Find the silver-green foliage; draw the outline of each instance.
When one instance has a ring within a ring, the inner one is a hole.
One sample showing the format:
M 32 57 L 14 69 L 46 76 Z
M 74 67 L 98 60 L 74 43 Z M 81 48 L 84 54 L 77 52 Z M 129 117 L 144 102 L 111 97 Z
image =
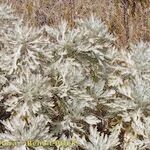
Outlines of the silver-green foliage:
M 3 4 L 0 7 L 1 17 L 0 24 L 3 24 L 0 29 L 0 101 L 3 108 L 10 113 L 10 117 L 1 121 L 5 128 L 4 133 L 0 133 L 0 139 L 5 140 L 17 140 L 23 142 L 29 140 L 67 139 L 76 138 L 78 145 L 75 147 L 81 147 L 88 150 L 110 149 L 114 149 L 118 146 L 126 150 L 142 148 L 147 148 L 149 145 L 148 139 L 150 133 L 145 133 L 147 127 L 149 129 L 150 79 L 150 44 L 141 42 L 136 45 L 131 45 L 130 50 L 117 50 L 114 45 L 116 39 L 109 32 L 107 27 L 103 22 L 92 15 L 89 19 L 84 20 L 80 19 L 76 20 L 76 24 L 73 29 L 68 26 L 67 22 L 62 21 L 59 26 L 53 28 L 46 25 L 41 28 L 33 27 L 23 23 L 23 19 L 20 19 L 14 15 L 10 6 Z M 121 131 L 125 122 L 130 122 L 132 132 L 125 132 L 123 144 L 119 141 Z M 121 121 L 114 128 L 109 125 L 109 118 L 117 116 L 122 116 Z M 18 149 L 25 150 L 31 149 L 26 144 L 20 147 L 16 146 L 14 150 Z M 53 149 L 53 147 L 49 148 L 41 147 L 37 147 L 34 149 Z M 99 125 L 104 126 L 104 130 L 98 131 Z M 142 136 L 142 140 L 133 136 L 138 135 Z M 57 145 L 56 147 L 62 150 L 63 148 Z M 138 118 L 142 117 L 144 122 Z

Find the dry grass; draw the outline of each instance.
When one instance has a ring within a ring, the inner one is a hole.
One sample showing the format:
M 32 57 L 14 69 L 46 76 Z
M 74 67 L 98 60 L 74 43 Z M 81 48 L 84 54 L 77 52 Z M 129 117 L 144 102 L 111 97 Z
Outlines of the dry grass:
M 88 16 L 92 13 L 96 14 L 96 16 L 100 17 L 104 21 L 105 21 L 109 28 L 111 32 L 113 32 L 118 39 L 116 44 L 120 47 L 128 46 L 129 43 L 139 41 L 139 40 L 150 41 L 150 0 L 93 0 L 95 1 L 87 0 L 8 0 L 8 2 L 12 4 L 16 11 L 20 15 L 24 14 L 25 20 L 29 20 L 30 24 L 37 26 L 40 26 L 46 23 L 50 25 L 55 25 L 59 23 L 61 19 L 66 19 L 71 27 L 74 27 L 74 18 L 84 18 Z M 3 2 L 5 0 L 0 0 Z

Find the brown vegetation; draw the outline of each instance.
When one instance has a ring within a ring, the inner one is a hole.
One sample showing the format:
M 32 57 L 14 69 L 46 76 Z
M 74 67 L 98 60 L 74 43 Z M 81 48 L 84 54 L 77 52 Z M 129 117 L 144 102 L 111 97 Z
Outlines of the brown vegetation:
M 40 26 L 46 23 L 50 25 L 55 25 L 59 23 L 61 19 L 66 19 L 71 27 L 74 27 L 74 18 L 84 18 L 88 16 L 92 13 L 99 17 L 104 21 L 105 21 L 109 28 L 111 32 L 113 32 L 118 39 L 116 44 L 122 47 L 127 46 L 131 42 L 135 42 L 140 40 L 149 41 L 150 39 L 150 0 L 93 0 L 95 1 L 87 0 L 7 0 L 15 8 L 16 12 L 20 14 L 20 15 L 24 14 L 25 20 L 29 20 L 30 24 Z M 2 3 L 5 0 L 0 0 Z

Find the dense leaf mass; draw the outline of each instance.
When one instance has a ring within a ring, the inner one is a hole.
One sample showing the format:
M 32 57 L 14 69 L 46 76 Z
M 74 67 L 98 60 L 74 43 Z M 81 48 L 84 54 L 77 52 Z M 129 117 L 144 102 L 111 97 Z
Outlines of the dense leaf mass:
M 1 3 L 0 8 L 0 101 L 1 107 L 8 113 L 7 117 L 1 117 L 0 139 L 6 141 L 16 141 L 22 143 L 11 147 L 1 147 L 5 150 L 29 150 L 34 149 L 26 143 L 29 140 L 67 140 L 76 139 L 76 144 L 65 148 L 58 144 L 54 144 L 48 147 L 41 145 L 34 148 L 36 150 L 49 150 L 60 149 L 75 150 L 79 149 L 90 150 L 148 150 L 150 146 L 150 44 L 142 42 L 132 44 L 127 50 L 118 50 L 115 46 L 115 38 L 108 30 L 106 25 L 100 20 L 93 15 L 85 20 L 80 19 L 75 21 L 76 23 L 73 29 L 68 26 L 67 22 L 63 21 L 56 27 L 51 27 L 47 25 L 40 28 L 30 27 L 28 23 L 24 24 L 22 19 L 15 16 L 11 7 Z

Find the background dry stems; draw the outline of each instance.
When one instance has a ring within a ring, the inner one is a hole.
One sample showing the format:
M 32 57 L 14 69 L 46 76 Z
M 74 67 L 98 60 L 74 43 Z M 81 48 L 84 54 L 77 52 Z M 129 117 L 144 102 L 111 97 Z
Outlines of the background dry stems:
M 61 19 L 66 19 L 71 27 L 75 26 L 74 25 L 74 19 L 79 18 L 84 18 L 88 16 L 93 13 L 104 21 L 105 21 L 108 26 L 110 30 L 118 39 L 116 43 L 117 47 L 128 47 L 129 42 L 135 42 L 141 40 L 146 41 L 150 41 L 150 0 L 92 0 L 94 1 L 88 0 L 8 0 L 8 3 L 12 4 L 15 9 L 17 14 L 24 15 L 25 20 L 29 20 L 30 24 L 36 26 L 41 26 L 45 24 L 54 25 L 58 24 Z M 0 0 L 2 3 L 5 0 Z

